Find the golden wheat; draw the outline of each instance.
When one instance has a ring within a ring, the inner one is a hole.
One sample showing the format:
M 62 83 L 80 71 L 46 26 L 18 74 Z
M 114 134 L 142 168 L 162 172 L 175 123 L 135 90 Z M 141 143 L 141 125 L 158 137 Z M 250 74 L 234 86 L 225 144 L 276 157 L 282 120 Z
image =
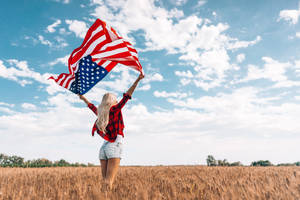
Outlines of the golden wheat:
M 89 200 L 89 199 L 134 200 L 152 199 L 159 200 L 191 199 L 195 200 L 206 199 L 219 200 L 226 199 L 230 200 L 239 199 L 272 199 L 277 200 L 296 199 L 300 199 L 300 167 L 217 167 L 195 166 L 169 166 L 147 167 L 126 167 L 122 166 L 119 171 L 112 191 L 105 193 L 102 187 L 102 180 L 100 167 L 78 168 L 64 167 L 66 168 L 0 168 L 0 199 L 17 200 L 40 200 L 45 199 L 60 200 L 74 200 L 78 199 Z

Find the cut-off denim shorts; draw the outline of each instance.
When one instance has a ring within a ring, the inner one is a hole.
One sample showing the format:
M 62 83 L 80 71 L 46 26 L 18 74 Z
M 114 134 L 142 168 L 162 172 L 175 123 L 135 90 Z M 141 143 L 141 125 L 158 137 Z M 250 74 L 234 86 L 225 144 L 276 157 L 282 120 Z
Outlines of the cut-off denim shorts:
M 105 140 L 102 145 L 99 152 L 99 159 L 102 160 L 107 160 L 111 158 L 120 158 L 121 160 L 123 148 L 123 136 L 119 135 L 117 135 L 116 141 L 112 143 L 110 142 Z

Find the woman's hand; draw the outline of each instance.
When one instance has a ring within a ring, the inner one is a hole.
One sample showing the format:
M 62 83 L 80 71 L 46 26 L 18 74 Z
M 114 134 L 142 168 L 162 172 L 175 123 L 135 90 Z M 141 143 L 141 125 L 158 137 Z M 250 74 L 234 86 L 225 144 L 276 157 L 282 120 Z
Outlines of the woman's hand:
M 138 77 L 131 87 L 128 89 L 127 94 L 130 94 L 128 95 L 132 96 L 132 94 L 134 91 L 139 81 L 144 78 L 144 77 L 143 73 L 140 73 L 139 77 Z
M 138 78 L 139 81 L 145 77 L 143 73 L 140 73 L 139 77 Z

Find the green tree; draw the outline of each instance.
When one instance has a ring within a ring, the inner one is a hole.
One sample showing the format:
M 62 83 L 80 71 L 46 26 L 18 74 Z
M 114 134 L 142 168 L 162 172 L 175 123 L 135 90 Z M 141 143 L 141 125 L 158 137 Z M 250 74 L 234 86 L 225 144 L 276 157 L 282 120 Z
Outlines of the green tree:
M 207 160 L 206 158 L 207 166 L 217 166 L 217 162 L 213 156 L 212 155 L 208 155 Z
M 273 164 L 268 160 L 258 160 L 260 161 L 255 161 L 251 163 L 251 166 L 272 166 Z
M 243 164 L 239 161 L 231 163 L 230 162 L 230 166 L 243 166 Z

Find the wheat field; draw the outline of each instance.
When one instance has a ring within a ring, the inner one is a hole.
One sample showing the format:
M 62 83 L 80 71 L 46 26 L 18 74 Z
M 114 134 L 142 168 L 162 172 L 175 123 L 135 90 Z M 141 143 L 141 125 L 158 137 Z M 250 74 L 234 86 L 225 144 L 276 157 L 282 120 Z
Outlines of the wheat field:
M 76 168 L 69 167 L 59 168 L 0 168 L 0 199 L 7 200 L 32 200 L 53 199 L 70 200 L 82 199 L 86 200 L 93 199 L 144 200 L 149 199 L 162 200 L 191 199 L 195 200 L 206 199 L 219 200 L 226 199 L 230 200 L 239 199 L 270 199 L 279 200 L 300 199 L 300 167 L 217 167 L 195 166 L 164 166 L 144 167 L 132 166 L 134 167 L 122 166 L 120 168 L 112 191 L 107 192 L 103 191 L 100 167 Z

